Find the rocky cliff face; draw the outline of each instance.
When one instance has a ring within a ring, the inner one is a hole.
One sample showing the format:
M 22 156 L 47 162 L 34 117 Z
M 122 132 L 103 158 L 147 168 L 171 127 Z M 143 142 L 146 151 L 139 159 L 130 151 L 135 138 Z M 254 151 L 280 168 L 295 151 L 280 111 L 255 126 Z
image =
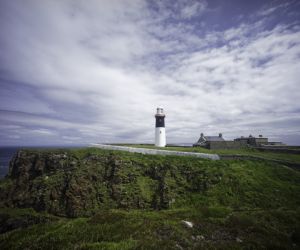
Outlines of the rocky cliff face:
M 2 205 L 22 208 L 31 207 L 38 211 L 46 211 L 53 214 L 74 217 L 91 213 L 93 210 L 107 208 L 130 208 L 143 209 L 147 208 L 160 209 L 168 208 L 173 202 L 189 188 L 188 183 L 193 182 L 193 174 L 190 170 L 186 170 L 183 165 L 177 169 L 165 164 L 158 160 L 148 159 L 146 163 L 138 157 L 130 158 L 122 157 L 104 150 L 101 154 L 90 154 L 80 157 L 68 151 L 54 151 L 50 152 L 36 151 L 19 151 L 11 161 L 8 175 L 6 179 L 6 184 L 0 186 L 0 196 Z
M 300 172 L 270 162 L 254 160 L 242 161 L 238 160 L 212 161 L 190 157 L 145 155 L 88 148 L 83 149 L 40 151 L 23 150 L 18 152 L 11 162 L 8 176 L 4 180 L 0 180 L 0 249 L 123 249 L 292 249 L 299 247 Z M 55 215 L 72 217 L 87 216 L 88 218 L 66 219 Z M 50 213 L 40 213 L 36 211 L 45 211 Z
M 5 179 L 0 181 L 0 207 L 33 208 L 37 211 L 44 211 L 56 215 L 74 217 L 89 215 L 98 210 L 115 208 L 128 209 L 159 209 L 193 207 L 197 208 L 205 206 L 221 206 L 239 210 L 244 208 L 253 209 L 269 209 L 281 207 L 299 207 L 299 173 L 291 169 L 276 164 L 263 161 L 215 161 L 200 159 L 192 157 L 144 155 L 124 152 L 88 148 L 77 150 L 20 150 L 11 161 L 8 175 Z

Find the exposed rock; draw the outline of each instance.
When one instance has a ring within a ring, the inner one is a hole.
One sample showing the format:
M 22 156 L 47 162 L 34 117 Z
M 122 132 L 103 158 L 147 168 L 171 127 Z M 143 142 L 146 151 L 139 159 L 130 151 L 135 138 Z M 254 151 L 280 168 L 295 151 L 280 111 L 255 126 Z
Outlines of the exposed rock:
M 185 185 L 184 183 L 188 181 L 193 183 L 194 179 L 190 175 L 186 175 L 184 165 L 180 171 L 174 169 L 170 166 L 153 161 L 149 161 L 145 167 L 120 157 L 118 155 L 107 152 L 99 155 L 90 155 L 80 158 L 70 152 L 53 151 L 38 151 L 20 150 L 13 158 L 10 163 L 9 172 L 6 181 L 11 183 L 11 185 L 0 187 L 0 205 L 8 207 L 28 208 L 31 207 L 38 211 L 46 211 L 55 215 L 74 217 L 92 214 L 94 210 L 110 208 L 158 209 L 166 209 L 175 202 L 178 194 L 176 189 Z
M 177 243 L 175 244 L 177 245 L 175 245 L 177 249 L 183 250 L 184 248 Z
M 182 220 L 182 222 L 181 220 L 182 224 L 188 228 L 193 228 L 194 224 L 193 226 L 193 223 L 188 221 Z
M 196 238 L 198 240 L 205 240 L 205 236 L 201 235 L 197 235 Z
M 238 236 L 236 239 L 236 242 L 241 243 L 243 242 Z

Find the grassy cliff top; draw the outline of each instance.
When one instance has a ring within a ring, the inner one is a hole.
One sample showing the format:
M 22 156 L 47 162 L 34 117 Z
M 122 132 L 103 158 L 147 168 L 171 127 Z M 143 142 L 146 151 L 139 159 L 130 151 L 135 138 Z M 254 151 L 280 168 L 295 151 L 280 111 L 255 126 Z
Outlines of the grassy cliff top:
M 281 160 L 290 162 L 299 163 L 300 165 L 300 154 L 281 153 L 273 152 L 263 152 L 256 149 L 247 148 L 239 149 L 230 149 L 216 150 L 212 150 L 201 147 L 176 147 L 178 146 L 157 147 L 149 145 L 137 144 L 117 144 L 120 145 L 144 148 L 156 149 L 165 150 L 182 151 L 187 152 L 206 153 L 222 155 L 236 155 L 253 156 L 262 157 L 267 159 L 276 160 Z
M 58 149 L 28 150 L 20 151 L 12 161 L 9 176 L 0 182 L 0 199 L 1 203 L 0 216 L 1 226 L 0 249 L 222 249 L 291 249 L 299 247 L 300 223 L 300 172 L 276 163 L 260 160 L 238 160 L 214 161 L 192 157 L 143 155 L 141 154 L 90 148 L 80 149 Z M 192 222 L 193 227 L 188 227 L 184 221 Z

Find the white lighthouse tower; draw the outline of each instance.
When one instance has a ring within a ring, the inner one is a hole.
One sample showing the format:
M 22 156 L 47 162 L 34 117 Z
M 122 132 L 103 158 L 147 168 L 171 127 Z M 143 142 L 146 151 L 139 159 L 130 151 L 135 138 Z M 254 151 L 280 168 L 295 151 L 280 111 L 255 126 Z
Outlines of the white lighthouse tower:
M 165 147 L 166 145 L 166 140 L 165 127 L 165 123 L 164 118 L 165 120 L 165 115 L 163 111 L 163 108 L 157 108 L 157 111 L 155 115 L 156 122 L 155 131 L 155 146 L 160 147 Z

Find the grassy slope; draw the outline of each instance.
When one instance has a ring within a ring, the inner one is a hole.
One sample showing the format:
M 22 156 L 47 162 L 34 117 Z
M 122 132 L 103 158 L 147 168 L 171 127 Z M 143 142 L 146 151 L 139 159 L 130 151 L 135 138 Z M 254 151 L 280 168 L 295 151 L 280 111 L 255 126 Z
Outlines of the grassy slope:
M 254 156 L 263 157 L 267 159 L 271 159 L 282 160 L 291 162 L 300 163 L 300 154 L 277 153 L 271 152 L 262 152 L 255 149 L 234 149 L 214 150 L 210 150 L 205 148 L 199 147 L 173 147 L 171 146 L 162 148 L 149 145 L 133 144 L 119 144 L 122 145 L 127 146 L 138 147 L 154 149 L 166 150 L 181 151 L 192 152 L 207 153 L 223 155 L 247 155 Z
M 299 221 L 299 210 L 295 211 L 290 210 L 286 211 L 277 210 L 242 212 L 230 212 L 230 210 L 213 208 L 204 208 L 195 210 L 168 210 L 155 212 L 151 211 L 139 211 L 133 210 L 129 211 L 115 210 L 103 211 L 90 218 L 64 219 L 46 224 L 38 224 L 22 230 L 15 230 L 0 236 L 0 249 L 174 249 L 178 248 L 189 249 L 238 249 L 242 247 L 250 249 L 259 249 L 263 248 L 272 249 L 292 248 L 294 244 L 298 243 L 297 239 L 296 226 Z M 194 223 L 194 228 L 188 228 L 183 225 L 182 220 L 188 220 Z
M 192 157 L 160 156 L 148 156 L 123 152 L 113 152 L 91 148 L 70 151 L 79 158 L 84 158 L 88 155 L 99 154 L 97 155 L 115 154 L 125 163 L 130 161 L 131 165 L 147 168 L 157 166 L 168 169 L 165 178 L 170 195 L 177 198 L 172 202 L 170 209 L 158 211 L 144 210 L 131 210 L 109 209 L 96 211 L 93 217 L 70 219 L 62 218 L 41 224 L 34 225 L 22 230 L 16 230 L 0 235 L 0 249 L 155 249 L 238 249 L 242 247 L 255 249 L 266 248 L 271 249 L 282 248 L 289 249 L 299 247 L 300 219 L 300 173 L 291 169 L 262 161 L 218 161 L 200 160 Z M 144 197 L 150 199 L 153 182 L 147 178 L 141 177 L 137 179 L 137 186 Z M 29 210 L 21 211 L 17 209 L 8 211 L 1 209 L 0 214 L 6 214 L 12 218 L 20 216 L 30 216 L 33 212 Z M 188 228 L 182 224 L 183 219 L 194 223 L 194 228 Z M 192 173 L 189 180 L 182 179 L 182 173 Z M 175 173 L 181 186 L 175 186 L 173 175 Z M 129 185 L 125 188 L 133 188 L 130 192 L 135 192 L 134 188 Z

